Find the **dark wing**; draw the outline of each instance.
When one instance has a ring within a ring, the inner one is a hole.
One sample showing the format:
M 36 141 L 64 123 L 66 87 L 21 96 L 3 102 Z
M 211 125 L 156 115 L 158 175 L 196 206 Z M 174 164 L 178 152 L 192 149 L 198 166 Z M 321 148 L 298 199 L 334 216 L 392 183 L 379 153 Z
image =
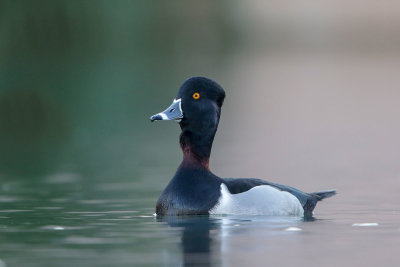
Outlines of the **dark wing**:
M 245 192 L 256 186 L 267 185 L 271 186 L 279 190 L 288 192 L 295 196 L 299 201 L 304 208 L 305 216 L 312 216 L 312 212 L 316 205 L 318 201 L 336 194 L 336 190 L 331 190 L 327 191 L 312 193 L 306 193 L 304 192 L 289 186 L 274 183 L 259 179 L 251 178 L 239 178 L 235 179 L 231 178 L 224 178 L 223 181 L 227 187 L 231 194 L 236 194 Z

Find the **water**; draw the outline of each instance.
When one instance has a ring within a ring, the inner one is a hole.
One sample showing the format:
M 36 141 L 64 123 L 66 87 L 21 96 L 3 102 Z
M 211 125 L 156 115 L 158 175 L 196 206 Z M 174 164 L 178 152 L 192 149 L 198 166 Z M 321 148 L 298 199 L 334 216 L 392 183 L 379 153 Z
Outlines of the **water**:
M 156 190 L 149 189 L 133 190 L 139 186 L 137 182 L 103 182 L 85 185 L 74 179 L 74 175 L 63 175 L 32 182 L 26 181 L 9 181 L 2 184 L 0 202 L 0 266 L 180 266 L 194 264 L 205 266 L 241 266 L 248 264 L 255 266 L 273 265 L 271 266 L 316 265 L 332 266 L 345 265 L 383 266 L 391 264 L 400 258 L 396 251 L 400 244 L 400 211 L 395 209 L 376 209 L 368 203 L 353 203 L 344 207 L 337 206 L 340 195 L 319 204 L 314 220 L 307 221 L 294 217 L 244 216 L 200 216 L 156 218 L 153 214 Z M 96 198 L 97 194 L 101 194 L 102 198 Z

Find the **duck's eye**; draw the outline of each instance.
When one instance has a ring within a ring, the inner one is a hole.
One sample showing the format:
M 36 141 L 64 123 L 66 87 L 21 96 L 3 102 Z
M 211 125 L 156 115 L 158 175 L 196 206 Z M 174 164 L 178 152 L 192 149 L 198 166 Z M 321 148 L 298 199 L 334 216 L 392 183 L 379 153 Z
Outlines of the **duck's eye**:
M 196 92 L 197 93 L 194 93 L 192 97 L 197 100 L 198 99 L 200 98 L 200 94 Z

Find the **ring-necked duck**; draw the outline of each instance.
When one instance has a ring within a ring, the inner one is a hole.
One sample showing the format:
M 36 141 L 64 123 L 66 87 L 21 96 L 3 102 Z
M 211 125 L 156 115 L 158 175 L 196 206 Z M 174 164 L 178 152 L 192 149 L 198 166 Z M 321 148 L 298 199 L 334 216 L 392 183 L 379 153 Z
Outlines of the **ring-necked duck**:
M 222 87 L 212 80 L 204 77 L 193 77 L 184 82 L 171 106 L 164 111 L 150 117 L 151 121 L 160 120 L 177 120 L 181 128 L 180 143 L 183 153 L 183 160 L 174 176 L 157 201 L 156 210 L 157 215 L 176 215 L 229 214 L 256 215 L 273 215 L 312 216 L 312 212 L 318 201 L 336 194 L 336 190 L 331 190 L 312 193 L 306 193 L 291 187 L 274 183 L 259 179 L 247 178 L 221 178 L 213 174 L 209 168 L 209 159 L 213 141 L 219 122 L 222 105 L 225 97 L 225 93 Z

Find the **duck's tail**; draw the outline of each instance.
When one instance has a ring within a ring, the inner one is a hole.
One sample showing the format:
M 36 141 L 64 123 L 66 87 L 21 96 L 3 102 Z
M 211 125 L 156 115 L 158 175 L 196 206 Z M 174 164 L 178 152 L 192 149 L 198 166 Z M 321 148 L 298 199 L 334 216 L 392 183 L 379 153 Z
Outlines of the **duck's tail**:
M 304 216 L 306 219 L 314 217 L 313 216 L 313 211 L 318 202 L 326 198 L 328 198 L 335 195 L 336 194 L 336 190 L 324 190 L 326 191 L 321 191 L 308 194 L 311 196 L 307 199 L 307 201 L 304 206 L 303 204 L 304 212 Z
M 326 190 L 324 191 L 323 191 L 311 193 L 311 195 L 315 195 L 317 197 L 318 201 L 320 201 L 326 198 L 332 197 L 332 196 L 336 195 L 336 190 Z

